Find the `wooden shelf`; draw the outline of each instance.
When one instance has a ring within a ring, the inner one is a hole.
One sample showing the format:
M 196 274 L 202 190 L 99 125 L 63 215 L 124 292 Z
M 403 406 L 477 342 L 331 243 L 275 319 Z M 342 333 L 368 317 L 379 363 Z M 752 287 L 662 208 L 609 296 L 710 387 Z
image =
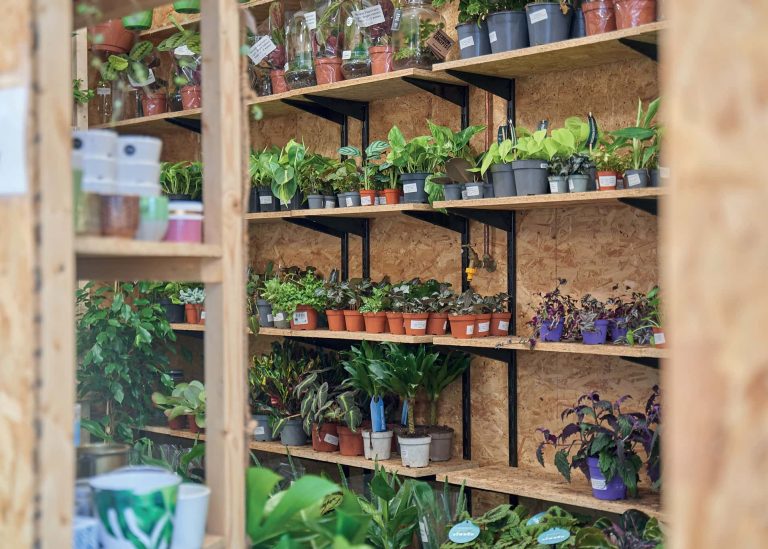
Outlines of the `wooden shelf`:
M 434 65 L 432 70 L 441 71 L 454 70 L 472 74 L 508 78 L 516 78 L 551 72 L 566 71 L 633 59 L 643 59 L 643 55 L 621 42 L 627 40 L 657 45 L 660 33 L 668 27 L 667 22 L 661 21 L 629 29 L 624 29 L 582 38 L 563 41 L 462 60 L 451 61 Z
M 143 134 L 157 136 L 174 129 L 174 126 L 168 121 L 172 119 L 193 120 L 201 120 L 202 108 L 179 111 L 168 112 L 155 115 L 128 119 L 99 125 L 90 126 L 90 129 L 112 129 L 121 133 L 130 133 L 139 132 Z
M 327 330 L 297 330 L 270 328 L 261 327 L 258 335 L 305 338 L 330 339 L 361 341 L 374 341 L 400 343 L 411 343 L 415 344 L 424 343 L 431 343 L 434 336 L 427 335 L 423 336 L 398 335 L 385 333 L 381 334 L 371 334 L 364 332 L 354 332 L 342 331 L 338 332 Z
M 637 189 L 626 189 L 611 191 L 595 191 L 579 193 L 550 194 L 519 196 L 469 200 L 438 201 L 433 204 L 434 208 L 444 208 L 448 209 L 457 208 L 506 211 L 564 207 L 586 205 L 621 205 L 620 199 L 656 199 L 668 194 L 667 189 L 662 187 L 649 187 Z
M 81 1 L 72 2 L 73 10 L 73 29 L 78 29 L 112 19 L 115 19 L 130 15 L 138 11 L 152 9 L 169 3 L 169 0 L 143 0 L 139 3 L 134 1 L 116 0 L 91 0 L 80 2 Z M 98 15 L 87 15 L 78 13 L 78 8 L 82 5 L 97 8 Z
M 337 464 L 369 470 L 375 470 L 375 461 L 365 459 L 363 456 L 343 456 L 337 452 L 315 452 L 310 445 L 288 447 L 279 442 L 263 442 L 251 440 L 248 447 L 252 450 L 282 455 L 290 455 L 295 458 L 309 459 L 315 461 Z M 399 475 L 414 478 L 435 477 L 441 482 L 449 471 L 468 470 L 475 466 L 472 463 L 459 458 L 454 458 L 445 462 L 436 462 L 425 468 L 412 468 L 404 467 L 399 457 L 390 460 L 378 461 L 378 465 L 390 472 L 395 472 Z M 197 434 L 182 430 L 173 430 L 164 426 L 147 426 L 142 429 L 147 432 L 180 438 L 205 440 L 205 434 Z
M 90 257 L 105 258 L 148 257 L 156 258 L 185 257 L 189 258 L 200 257 L 217 258 L 221 256 L 221 247 L 214 245 L 190 243 L 162 242 L 154 242 L 108 237 L 77 237 L 75 244 L 75 248 L 78 258 L 86 258 Z
M 366 206 L 338 208 L 306 209 L 276 212 L 252 213 L 245 214 L 245 219 L 254 223 L 264 223 L 289 218 L 330 217 L 371 218 L 395 216 L 407 212 L 435 212 L 429 204 L 396 204 L 394 205 Z
M 273 222 L 292 217 L 293 211 L 277 211 L 275 212 L 257 212 L 245 214 L 244 219 L 252 223 L 266 223 Z
M 205 332 L 205 324 L 173 323 L 169 324 L 173 330 L 177 332 Z
M 644 487 L 640 488 L 638 498 L 614 501 L 605 501 L 592 497 L 590 483 L 576 470 L 570 484 L 561 477 L 545 473 L 499 465 L 449 472 L 447 476 L 449 483 L 458 485 L 465 484 L 466 487 L 513 495 L 611 513 L 620 514 L 630 509 L 637 509 L 653 517 L 662 519 L 660 495 Z
M 432 344 L 437 345 L 457 347 L 507 349 L 513 350 L 539 352 L 552 352 L 642 358 L 668 358 L 668 349 L 646 346 L 627 346 L 608 343 L 601 345 L 586 345 L 582 343 L 556 342 L 536 342 L 534 349 L 530 349 L 527 338 L 517 336 L 495 337 L 487 337 L 468 339 L 459 339 L 448 336 L 440 336 L 433 339 Z

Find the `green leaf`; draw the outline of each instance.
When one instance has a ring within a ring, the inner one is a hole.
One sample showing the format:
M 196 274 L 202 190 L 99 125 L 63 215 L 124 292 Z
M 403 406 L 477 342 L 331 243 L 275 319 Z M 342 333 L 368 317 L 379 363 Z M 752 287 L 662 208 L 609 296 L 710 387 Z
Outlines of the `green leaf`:
M 570 464 L 568 458 L 568 454 L 566 450 L 562 449 L 557 451 L 555 455 L 554 462 L 558 470 L 565 479 L 570 482 L 571 478 L 570 471 Z
M 371 492 L 378 497 L 388 502 L 394 499 L 395 495 L 396 495 L 394 489 L 386 482 L 385 474 L 376 474 L 370 484 Z

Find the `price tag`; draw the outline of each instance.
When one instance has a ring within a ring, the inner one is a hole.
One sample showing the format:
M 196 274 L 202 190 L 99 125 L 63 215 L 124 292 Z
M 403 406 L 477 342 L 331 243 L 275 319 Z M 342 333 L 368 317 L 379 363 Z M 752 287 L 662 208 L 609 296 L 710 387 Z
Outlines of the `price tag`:
M 191 56 L 195 56 L 196 55 L 187 45 L 183 45 L 174 49 L 174 55 L 177 57 Z
M 373 25 L 384 23 L 385 20 L 381 6 L 378 4 L 352 13 L 357 23 L 360 28 L 366 28 Z
M 396 8 L 394 11 L 392 23 L 391 28 L 392 31 L 396 31 L 399 30 L 402 16 L 402 11 L 400 8 Z
M 403 185 L 403 189 L 405 194 L 409 194 L 416 193 L 417 191 L 417 184 L 415 183 L 411 183 Z
M 345 196 L 345 203 L 347 207 L 352 207 L 353 205 L 353 201 L 352 197 L 347 196 L 346 198 Z
M 256 426 L 254 430 L 254 435 L 264 435 L 265 433 L 265 428 L 262 426 Z
M 490 323 L 488 322 L 482 322 L 478 324 L 478 333 L 481 333 L 488 332 L 490 328 Z
M 471 197 L 475 196 L 479 196 L 480 192 L 480 188 L 479 185 L 475 185 L 471 186 L 467 186 L 466 189 L 466 196 Z
M 273 200 L 271 196 L 267 195 L 261 195 L 260 197 L 259 195 L 259 200 L 260 204 L 265 205 L 271 204 Z
M 471 325 L 467 325 L 466 330 L 466 335 L 470 335 L 474 334 L 474 324 L 469 324 Z
M 607 484 L 605 479 L 598 479 L 594 477 L 590 479 L 592 488 L 596 490 L 606 490 L 606 488 Z
M 342 52 L 342 58 L 343 60 L 347 60 L 351 59 L 351 50 L 346 50 Z
M 98 87 L 96 90 L 97 95 L 102 96 L 111 95 L 111 88 L 107 87 Z
M 547 513 L 543 512 L 540 512 L 529 518 L 525 525 L 529 526 L 539 524 L 541 520 L 545 515 Z
M 556 194 L 558 191 L 558 185 L 556 181 L 550 181 L 549 184 L 551 193 Z
M 419 520 L 419 528 L 421 540 L 424 544 L 429 544 L 429 531 L 428 526 L 425 519 Z
M 435 55 L 441 60 L 445 60 L 454 44 L 454 40 L 441 29 L 438 29 L 427 39 L 426 44 Z
M 449 321 L 444 321 L 443 326 L 443 331 L 446 331 L 447 330 L 448 322 Z
M 665 344 L 665 334 L 662 332 L 658 332 L 653 334 L 654 342 L 655 345 L 661 345 Z
M 540 164 L 540 168 L 543 169 L 547 169 L 549 168 L 549 164 L 545 162 L 544 162 Z
M 316 14 L 315 10 L 310 12 L 305 12 L 304 16 L 307 26 L 309 30 L 315 30 L 316 28 Z
M 27 157 L 26 145 L 27 139 L 26 122 L 28 95 L 26 88 L 20 86 L 0 90 L 0 127 L 4 128 L 0 134 L 0 195 L 18 195 L 27 193 L 28 188 L 27 177 Z
M 201 321 L 205 320 L 206 316 L 206 311 L 204 310 L 203 309 L 200 313 L 200 319 Z
M 627 177 L 628 186 L 630 187 L 637 186 L 641 184 L 641 179 L 639 174 L 629 174 Z
M 366 195 L 361 197 L 361 205 L 365 206 L 372 205 L 371 198 L 371 197 Z
M 338 437 L 333 435 L 329 433 L 325 433 L 323 441 L 334 446 L 338 446 L 339 441 Z
M 280 322 L 285 320 L 284 313 L 280 312 L 274 316 L 274 321 Z
M 308 324 L 308 313 L 305 311 L 298 311 L 293 314 L 293 320 L 294 324 L 299 325 L 304 325 Z
M 529 20 L 531 24 L 535 24 L 548 19 L 548 15 L 546 9 L 542 9 L 540 10 L 534 11 L 529 14 Z
M 491 31 L 493 32 L 489 32 L 489 42 L 491 43 L 495 43 L 497 40 L 497 35 L 496 31 Z
M 474 46 L 474 43 L 473 36 L 468 36 L 464 38 L 463 38 L 459 41 L 459 45 L 460 49 L 465 49 Z
M 270 36 L 263 36 L 256 41 L 249 49 L 248 54 L 253 63 L 257 65 L 261 63 L 266 56 L 276 50 L 276 45 L 272 40 Z
M 573 192 L 575 188 L 573 181 L 569 179 L 568 182 L 568 186 L 570 191 Z
M 272 314 L 271 313 L 267 315 L 267 322 L 273 322 L 274 320 L 274 318 Z
M 480 535 L 480 528 L 469 520 L 467 520 L 453 526 L 450 530 L 448 536 L 450 541 L 460 544 L 463 543 L 468 543 L 475 540 Z
M 148 74 L 146 80 L 142 82 L 135 81 L 129 72 L 128 77 L 129 82 L 132 87 L 137 88 L 143 87 L 151 84 L 156 81 L 155 76 L 152 69 L 148 69 Z
M 503 320 L 498 322 L 498 329 L 501 331 L 507 331 L 509 328 L 509 322 L 507 321 L 503 321 Z
M 599 188 L 616 188 L 616 176 L 599 176 L 598 178 Z
M 568 540 L 571 536 L 570 532 L 562 528 L 553 528 L 544 532 L 537 537 L 537 543 L 544 545 L 554 545 Z
M 425 320 L 411 320 L 410 322 L 410 326 L 412 330 L 426 329 L 427 325 L 427 321 Z

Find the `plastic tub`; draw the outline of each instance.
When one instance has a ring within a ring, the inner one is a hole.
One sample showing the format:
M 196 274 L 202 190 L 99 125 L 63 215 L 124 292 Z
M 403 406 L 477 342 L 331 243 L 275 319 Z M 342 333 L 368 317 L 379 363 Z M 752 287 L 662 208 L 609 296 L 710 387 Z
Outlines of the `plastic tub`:
M 136 236 L 137 240 L 150 241 L 162 241 L 168 229 L 169 219 L 169 213 L 168 200 L 166 196 L 139 196 L 139 224 Z
M 202 243 L 203 213 L 203 206 L 201 202 L 189 201 L 171 201 L 169 204 L 169 219 L 168 228 L 164 240 L 172 242 Z
M 121 184 L 137 184 L 150 183 L 157 184 L 160 176 L 160 166 L 158 162 L 146 162 L 124 161 L 117 161 L 117 181 Z
M 75 130 L 73 133 L 73 149 L 79 151 L 85 156 L 115 157 L 117 152 L 118 133 L 110 130 Z
M 159 163 L 162 147 L 162 141 L 154 137 L 138 135 L 123 135 L 118 138 L 118 143 L 117 152 L 118 160 L 123 161 Z
M 92 181 L 96 180 L 107 181 L 115 180 L 117 173 L 116 164 L 113 158 L 105 156 L 95 156 L 84 154 L 82 157 L 82 165 L 83 179 Z

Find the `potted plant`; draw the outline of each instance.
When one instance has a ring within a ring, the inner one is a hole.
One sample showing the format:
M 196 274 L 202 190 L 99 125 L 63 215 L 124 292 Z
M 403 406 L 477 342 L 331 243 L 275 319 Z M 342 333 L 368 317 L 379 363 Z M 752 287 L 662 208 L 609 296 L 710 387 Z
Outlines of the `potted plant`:
M 125 29 L 132 31 L 139 31 L 151 29 L 153 18 L 154 10 L 151 9 L 138 12 L 122 18 L 122 23 Z
M 258 317 L 258 326 L 267 327 L 274 327 L 274 322 L 272 306 L 263 296 L 266 281 L 274 277 L 273 267 L 273 263 L 269 261 L 264 273 L 257 273 L 255 269 L 250 265 L 248 269 L 246 289 L 248 314 L 251 318 Z M 257 326 L 253 326 L 251 322 L 251 328 L 254 333 L 258 332 Z
M 663 329 L 660 296 L 660 290 L 657 285 L 644 296 L 638 294 L 633 308 L 629 314 L 630 320 L 626 337 L 629 345 L 653 343 L 655 347 L 666 348 L 666 342 L 665 333 Z
M 346 326 L 343 312 L 347 305 L 348 299 L 348 291 L 346 285 L 338 280 L 339 274 L 337 270 L 333 270 L 330 276 L 323 286 L 318 292 L 322 294 L 322 297 L 326 303 L 326 314 L 330 331 L 346 331 Z
M 657 4 L 656 0 L 614 0 L 616 24 L 617 29 L 623 29 L 636 27 L 656 21 L 656 16 Z
M 292 315 L 291 317 L 290 326 L 292 330 L 316 330 L 318 323 L 318 311 L 325 310 L 326 304 L 321 291 L 323 286 L 323 281 L 320 277 L 316 276 L 313 269 L 308 269 L 304 275 L 294 281 L 287 281 L 287 284 L 291 284 L 295 286 L 296 290 L 291 301 L 287 306 L 286 312 Z
M 393 60 L 395 69 L 417 68 L 427 70 L 431 70 L 433 64 L 445 58 L 445 52 L 439 56 L 430 46 L 430 40 L 436 32 L 440 31 L 444 33 L 445 23 L 441 15 L 428 3 L 423 0 L 408 0 L 401 5 L 401 15 L 398 29 L 393 31 L 392 37 L 394 49 Z
M 393 126 L 388 135 L 390 150 L 387 157 L 387 163 L 395 167 L 399 172 L 404 194 L 404 203 L 427 203 L 428 199 L 425 190 L 426 179 L 435 172 L 440 162 L 440 158 L 430 146 L 432 142 L 432 136 L 419 136 L 407 141 L 398 126 Z
M 418 279 L 409 283 L 409 292 L 403 303 L 403 317 L 405 333 L 407 335 L 418 336 L 425 335 L 430 314 L 428 310 L 429 297 L 432 290 L 428 285 L 422 284 Z
M 490 336 L 507 336 L 509 333 L 509 324 L 513 313 L 507 310 L 509 298 L 509 295 L 505 293 L 499 293 L 492 296 L 485 297 L 484 300 L 487 306 L 491 310 L 490 331 Z
M 346 294 L 346 309 L 343 310 L 344 319 L 347 331 L 357 332 L 361 332 L 365 330 L 365 324 L 362 312 L 359 310 L 363 303 L 363 297 L 369 295 L 372 290 L 372 285 L 370 279 L 353 279 L 342 283 L 343 290 Z
M 343 26 L 344 40 L 344 50 L 342 54 L 342 61 L 341 70 L 345 79 L 352 79 L 371 75 L 371 58 L 369 52 L 370 40 L 366 28 L 360 26 L 356 17 L 352 16 L 347 16 Z M 356 12 L 364 9 L 364 2 L 356 0 L 345 2 L 347 14 L 352 15 Z
M 449 319 L 452 337 L 459 339 L 467 339 L 475 337 L 475 329 L 478 306 L 477 295 L 471 288 L 455 297 L 449 308 Z
M 185 311 L 184 304 L 180 298 L 180 291 L 188 286 L 186 284 L 170 282 L 163 285 L 160 291 L 159 305 L 164 309 L 166 317 L 169 323 L 182 323 L 185 319 Z
M 466 59 L 491 53 L 491 48 L 487 19 L 490 8 L 490 0 L 459 0 L 458 23 L 456 29 L 458 36 L 459 50 L 461 59 Z
M 169 428 L 173 430 L 181 430 L 185 429 L 187 425 L 186 414 L 179 413 L 177 414 L 172 412 L 180 405 L 183 391 L 189 384 L 181 383 L 172 389 L 170 396 L 159 392 L 152 392 L 152 401 L 155 406 L 162 410 L 168 421 Z
M 194 177 L 189 168 L 191 162 L 184 161 L 175 163 L 167 162 L 160 163 L 160 182 L 163 193 L 168 196 L 169 200 L 193 201 L 200 199 L 202 189 L 201 186 L 202 180 Z
M 360 179 L 357 165 L 353 159 L 349 158 L 335 164 L 335 169 L 327 178 L 333 189 L 337 194 L 338 204 L 339 207 L 355 207 L 361 205 L 361 196 L 359 190 L 359 183 Z
M 249 159 L 249 175 L 252 185 L 249 198 L 249 212 L 270 212 L 275 211 L 277 206 L 276 201 L 271 189 L 272 177 L 272 173 L 270 167 L 270 163 L 276 160 L 279 151 L 275 148 L 270 148 L 258 153 L 252 152 Z
M 435 124 L 428 120 L 427 122 L 432 138 L 427 151 L 429 155 L 434 158 L 432 167 L 433 173 L 425 182 L 425 189 L 431 202 L 445 198 L 443 190 L 453 186 L 458 187 L 454 182 L 462 182 L 474 180 L 473 172 L 477 171 L 476 164 L 476 156 L 473 152 L 470 143 L 472 138 L 486 128 L 482 126 L 470 126 L 455 132 L 448 127 Z M 445 183 L 444 187 L 434 183 Z M 483 198 L 480 192 L 478 198 Z
M 489 168 L 492 174 L 493 184 L 494 196 L 499 197 L 516 196 L 515 180 L 513 168 L 513 163 L 517 158 L 517 151 L 514 146 L 516 142 L 511 139 L 504 139 L 500 142 L 494 142 L 489 148 L 483 156 L 481 164 L 479 168 L 481 175 L 485 176 Z
M 90 47 L 93 51 L 103 51 L 111 53 L 125 53 L 130 50 L 135 38 L 135 34 L 126 28 L 121 19 L 114 19 L 88 28 L 87 34 Z
M 303 201 L 301 195 L 298 191 L 298 176 L 303 162 L 308 153 L 306 147 L 291 139 L 279 153 L 271 157 L 268 162 L 268 168 L 271 179 L 272 194 L 280 201 L 281 209 L 286 210 L 299 209 Z
M 342 53 L 345 49 L 345 30 L 346 12 L 342 9 L 346 0 L 319 0 L 315 3 L 316 27 L 314 31 L 315 73 L 317 84 L 322 85 L 344 80 L 342 72 Z
M 574 334 L 577 326 L 576 321 L 576 303 L 573 298 L 561 292 L 561 286 L 566 284 L 566 279 L 559 279 L 555 289 L 549 292 L 539 294 L 540 301 L 538 305 L 532 306 L 535 314 L 527 324 L 533 328 L 533 333 L 529 341 L 531 348 L 533 348 L 537 339 L 543 342 L 557 342 L 564 338 L 569 340 Z
M 314 53 L 311 30 L 306 20 L 306 12 L 298 11 L 293 16 L 289 24 L 286 36 L 287 46 L 287 68 L 285 72 L 285 78 L 288 88 L 292 90 L 317 85 L 313 61 Z
M 294 285 L 284 280 L 280 275 L 265 281 L 262 296 L 272 307 L 274 327 L 280 329 L 288 329 L 290 326 L 290 318 L 288 310 L 296 301 L 295 297 L 298 292 Z
M 374 286 L 370 295 L 362 297 L 362 304 L 358 311 L 363 314 L 366 333 L 382 333 L 386 332 L 387 319 L 384 311 L 385 301 L 388 295 L 389 286 L 386 284 Z
M 326 158 L 321 155 L 312 153 L 307 153 L 304 158 L 299 167 L 298 174 L 298 187 L 305 198 L 310 209 L 323 209 L 325 206 L 325 193 L 328 186 L 326 182 L 327 176 L 332 168 L 332 164 Z
M 267 391 L 267 379 L 263 370 L 251 366 L 248 371 L 249 391 L 249 401 L 252 411 L 252 420 L 254 424 L 253 428 L 252 435 L 256 441 L 264 441 L 268 442 L 273 440 L 272 431 L 272 419 L 270 415 L 271 409 L 269 405 L 270 401 Z
M 648 187 L 649 177 L 648 169 L 658 152 L 658 143 L 655 139 L 658 127 L 653 121 L 660 105 L 660 97 L 649 103 L 647 111 L 643 110 L 642 100 L 638 100 L 638 108 L 635 126 L 611 132 L 616 139 L 615 145 L 616 149 L 627 148 L 630 168 L 625 171 L 624 178 L 625 189 Z
M 488 299 L 478 294 L 474 294 L 475 310 L 475 325 L 473 337 L 488 337 L 490 334 L 490 329 L 492 314 L 492 307 Z
M 603 191 L 616 190 L 619 177 L 625 170 L 628 166 L 626 157 L 619 154 L 615 149 L 614 141 L 605 139 L 591 153 L 592 162 L 595 164 L 597 175 L 597 189 Z
M 586 34 L 591 36 L 616 30 L 617 26 L 614 8 L 614 2 L 609 0 L 586 0 L 580 5 L 584 15 Z
M 410 286 L 408 282 L 401 282 L 401 283 L 391 286 L 387 302 L 387 306 L 388 310 L 385 312 L 387 320 L 388 329 L 389 333 L 400 335 L 405 334 L 405 327 L 403 315 L 403 311 L 406 305 L 410 290 Z
M 450 460 L 452 456 L 452 449 L 454 430 L 446 426 L 438 426 L 438 406 L 441 393 L 452 383 L 469 367 L 470 357 L 467 353 L 449 352 L 440 355 L 438 359 L 430 363 L 423 376 L 423 388 L 429 404 L 429 426 L 427 431 L 431 437 L 430 460 L 437 462 Z
M 270 37 L 276 48 L 266 56 L 266 61 L 270 68 L 270 78 L 272 94 L 280 94 L 288 91 L 288 87 L 285 79 L 286 51 L 286 28 L 284 18 L 284 10 L 283 3 L 279 1 L 274 1 L 269 4 L 268 31 Z
M 374 162 L 381 160 L 383 152 L 390 146 L 386 141 L 376 140 L 371 143 L 366 147 L 364 156 L 359 149 L 351 146 L 341 147 L 338 151 L 341 155 L 349 157 L 353 159 L 361 158 L 361 165 L 357 172 L 359 179 L 360 189 L 360 205 L 365 206 L 371 206 L 375 205 L 378 184 L 382 178 L 380 171 L 381 165 Z
M 580 301 L 580 306 L 577 311 L 576 316 L 577 321 L 582 337 L 583 343 L 587 345 L 595 345 L 604 344 L 607 338 L 608 324 L 608 315 L 604 303 L 589 294 L 585 294 Z
M 187 428 L 194 433 L 202 431 L 205 427 L 206 394 L 204 385 L 199 381 L 195 380 L 188 383 L 178 383 L 169 397 L 158 392 L 152 393 L 152 401 L 157 407 L 165 409 L 164 413 L 168 417 L 169 422 L 183 416 L 187 418 Z
M 521 127 L 514 147 L 516 151 L 516 158 L 511 163 L 514 173 L 515 187 L 517 196 L 545 194 L 548 188 L 548 163 L 557 147 L 552 143 L 552 138 L 547 136 L 547 130 L 543 129 L 531 133 Z
M 351 391 L 346 391 L 336 397 L 336 403 L 339 409 L 340 419 L 337 428 L 339 440 L 339 451 L 341 455 L 348 456 L 357 456 L 364 455 L 364 448 L 361 427 L 363 420 L 363 415 L 361 410 L 356 401 L 357 392 Z
M 531 46 L 535 46 L 570 39 L 571 24 L 573 15 L 572 5 L 566 0 L 552 2 L 544 0 L 532 0 L 526 7 L 529 40 Z
M 528 30 L 525 8 L 527 0 L 501 0 L 492 4 L 490 13 L 487 18 L 489 40 L 492 54 L 529 47 Z
M 204 315 L 201 308 L 205 298 L 205 292 L 203 288 L 199 287 L 194 287 L 192 288 L 181 289 L 179 298 L 185 307 L 185 319 L 188 324 L 204 324 Z
M 178 31 L 157 45 L 157 51 L 172 51 L 176 66 L 176 75 L 174 79 L 175 84 L 180 87 L 181 99 L 183 110 L 201 108 L 201 74 L 202 58 L 199 31 L 192 29 L 183 29 L 171 15 L 170 19 Z
M 453 301 L 455 295 L 449 283 L 439 283 L 434 291 L 431 292 L 427 299 L 427 311 L 429 315 L 426 332 L 429 335 L 445 335 L 448 327 L 448 311 Z
M 334 452 L 338 450 L 339 442 L 337 424 L 342 415 L 334 394 L 329 392 L 329 384 L 325 381 L 319 384 L 317 371 L 308 375 L 293 391 L 302 399 L 301 406 L 301 413 L 303 421 L 303 427 L 306 434 L 311 436 L 313 450 L 317 452 Z
M 381 7 L 382 15 L 380 22 L 372 24 L 364 29 L 364 33 L 369 44 L 368 51 L 370 56 L 371 74 L 381 74 L 393 71 L 393 57 L 394 49 L 392 43 L 392 36 L 395 10 L 395 6 L 392 0 L 378 0 L 377 5 Z

